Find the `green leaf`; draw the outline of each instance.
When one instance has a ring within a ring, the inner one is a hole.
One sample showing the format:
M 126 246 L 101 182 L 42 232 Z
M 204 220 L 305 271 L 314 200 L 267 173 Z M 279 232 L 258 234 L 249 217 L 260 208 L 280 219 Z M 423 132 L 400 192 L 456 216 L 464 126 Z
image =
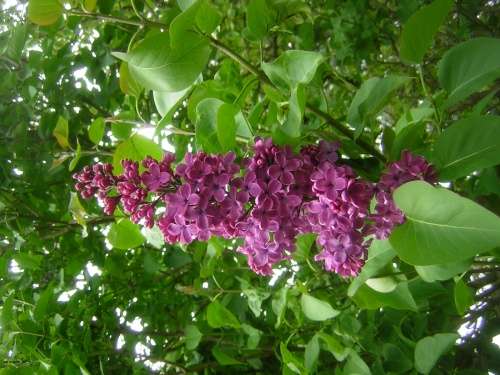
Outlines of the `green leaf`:
M 369 309 L 373 310 L 388 306 L 392 307 L 399 310 L 404 310 L 419 311 L 415 301 L 408 288 L 408 283 L 400 282 L 395 289 L 387 293 L 383 293 L 376 291 L 365 284 L 358 288 L 355 294 L 351 297 L 358 307 L 362 309 Z
M 374 290 L 381 293 L 387 293 L 391 292 L 396 288 L 400 281 L 397 277 L 393 276 L 386 276 L 384 277 L 377 277 L 366 280 L 366 285 L 367 285 Z
M 293 252 L 292 255 L 293 260 L 297 262 L 305 261 L 309 258 L 309 254 L 312 246 L 318 234 L 310 233 L 308 234 L 301 234 L 297 236 L 297 240 L 296 244 L 297 248 L 297 251 Z
M 281 130 L 287 135 L 291 137 L 298 137 L 301 131 L 300 128 L 302 124 L 302 119 L 304 115 L 306 103 L 306 94 L 305 85 L 299 83 L 296 87 L 292 88 L 290 96 L 288 103 L 288 110 L 286 114 L 286 118 L 282 125 Z
M 141 234 L 139 226 L 133 223 L 128 219 L 123 219 L 116 223 L 111 223 L 109 232 L 106 238 L 113 247 L 117 249 L 129 249 L 134 248 L 140 245 L 145 242 L 145 237 Z
M 119 140 L 128 140 L 132 136 L 132 132 L 134 128 L 134 123 L 136 119 L 134 111 L 128 110 L 130 111 L 122 111 L 115 117 L 122 121 L 118 122 L 111 121 L 111 131 L 113 136 Z
M 317 365 L 320 351 L 319 342 L 319 337 L 317 333 L 311 340 L 307 343 L 304 355 L 304 360 L 305 358 L 304 364 L 305 368 L 309 373 L 314 372 Z
M 415 269 L 425 282 L 433 282 L 437 280 L 447 280 L 461 274 L 469 269 L 474 258 L 470 258 L 459 262 L 453 263 L 436 265 L 424 266 L 415 266 Z
M 249 335 L 247 342 L 247 345 L 248 349 L 255 349 L 257 346 L 259 342 L 263 332 L 249 325 L 244 323 L 242 327 L 245 333 Z
M 389 75 L 380 80 L 373 79 L 369 81 L 361 87 L 359 97 L 357 93 L 349 109 L 347 119 L 350 125 L 355 127 L 354 135 L 356 139 L 362 134 L 364 127 L 371 124 L 377 114 L 393 99 L 395 94 L 398 89 L 412 78 L 392 75 Z
M 363 117 L 358 110 L 361 104 L 367 100 L 370 96 L 370 94 L 376 86 L 381 79 L 377 77 L 372 77 L 362 83 L 361 87 L 357 91 L 354 97 L 348 110 L 347 117 L 347 122 L 352 126 L 356 128 L 363 124 Z
M 69 166 L 69 171 L 73 171 L 76 166 L 82 155 L 81 150 L 81 146 L 77 139 L 77 149 L 75 153 L 75 156 L 71 162 Z
M 332 336 L 324 332 L 318 332 L 317 334 L 327 345 L 329 351 L 333 354 L 337 361 L 343 361 L 349 354 L 349 348 L 343 347 L 337 339 L 336 339 Z
M 217 114 L 219 109 L 224 103 L 223 101 L 213 98 L 207 98 L 199 102 L 196 108 L 196 112 L 197 114 L 195 126 L 196 140 L 197 147 L 209 153 L 217 154 L 222 152 L 222 145 L 221 145 L 218 137 Z
M 201 31 L 206 35 L 209 35 L 215 31 L 222 21 L 222 18 L 219 12 L 215 10 L 211 4 L 207 1 L 203 1 L 203 2 L 198 10 L 196 17 L 196 24 Z
M 371 375 L 371 371 L 367 365 L 354 349 L 350 348 L 349 353 L 349 358 L 345 365 L 343 370 L 344 374 L 368 375 Z
M 176 109 L 180 106 L 182 102 L 188 95 L 191 89 L 190 87 L 185 89 L 178 92 L 167 92 L 153 91 L 153 96 L 156 107 L 159 114 L 163 117 L 171 117 Z M 161 127 L 161 123 L 157 126 Z
M 177 0 L 177 3 L 179 7 L 182 11 L 185 11 L 198 0 Z
M 260 41 L 264 36 L 267 31 L 268 25 L 267 15 L 268 13 L 267 5 L 265 0 L 252 0 L 247 7 L 246 14 L 246 22 L 248 30 L 253 37 Z
M 234 365 L 243 364 L 243 362 L 241 362 L 233 358 L 227 354 L 218 347 L 214 347 L 213 349 L 212 347 L 212 354 L 221 365 Z
M 328 58 L 324 54 L 316 52 L 293 50 L 289 50 L 280 55 L 273 63 L 263 63 L 262 68 L 271 81 L 277 88 L 285 93 L 290 93 L 291 88 L 295 87 L 300 83 L 307 84 L 312 80 L 318 66 Z
M 88 12 L 92 12 L 95 8 L 97 4 L 97 0 L 84 0 L 83 3 L 83 5 L 86 11 Z
M 255 315 L 257 317 L 259 317 L 261 313 L 261 308 L 262 302 L 270 296 L 270 293 L 260 292 L 256 290 L 252 289 L 244 289 L 243 292 L 246 296 L 248 299 L 248 305 L 250 309 Z
M 81 204 L 79 200 L 78 194 L 75 192 L 71 192 L 70 195 L 70 202 L 68 206 L 68 209 L 71 213 L 76 214 L 82 216 L 87 215 L 87 213 L 83 206 Z
M 56 138 L 60 146 L 64 148 L 69 146 L 68 137 L 69 136 L 68 121 L 60 115 L 59 118 L 54 129 L 53 134 Z
M 185 343 L 186 349 L 191 350 L 195 350 L 198 346 L 199 343 L 203 335 L 202 334 L 199 330 L 197 326 L 193 325 L 187 325 L 185 329 L 184 328 L 184 333 L 186 342 Z
M 382 348 L 382 351 L 385 362 L 385 367 L 388 371 L 401 374 L 406 372 L 413 368 L 413 363 L 398 346 L 390 343 L 385 343 Z
M 127 53 L 114 53 L 115 56 L 129 63 L 129 69 L 132 76 L 137 82 L 146 88 L 156 91 L 178 92 L 191 86 L 196 80 L 205 66 L 208 60 L 210 52 L 210 43 L 208 39 L 192 33 L 187 33 L 183 36 L 182 43 L 174 48 L 170 47 L 170 37 L 168 33 L 162 32 L 145 38 L 138 47 Z
M 102 140 L 104 134 L 105 124 L 104 119 L 101 117 L 97 117 L 91 124 L 88 131 L 89 139 L 96 145 L 98 145 Z
M 426 374 L 431 371 L 441 356 L 449 351 L 460 336 L 455 333 L 441 333 L 433 336 L 429 336 L 422 339 L 417 343 L 415 350 L 415 369 L 421 373 Z
M 35 256 L 23 253 L 13 253 L 12 255 L 12 259 L 16 261 L 20 268 L 25 269 L 31 269 L 35 270 L 40 268 L 40 258 L 36 257 Z
M 219 328 L 228 325 L 234 328 L 242 328 L 241 323 L 237 319 L 228 309 L 223 306 L 217 301 L 212 301 L 207 308 L 207 321 L 210 326 L 214 328 Z
M 28 16 L 31 21 L 36 24 L 43 26 L 50 25 L 54 23 L 61 17 L 64 12 L 64 8 L 59 2 L 58 0 L 30 0 L 28 4 Z
M 170 41 L 170 47 L 175 48 L 181 45 L 184 42 L 185 36 L 194 32 L 194 27 L 196 24 L 196 16 L 199 8 L 203 1 L 204 0 L 198 0 L 192 4 L 175 18 L 172 22 L 169 29 Z
M 283 363 L 287 365 L 289 369 L 298 374 L 307 374 L 307 372 L 303 365 L 287 348 L 285 343 L 281 342 L 280 343 L 280 351 L 283 359 Z
M 26 42 L 28 34 L 28 23 L 21 24 L 17 24 L 12 30 L 5 53 L 11 59 L 17 62 L 20 61 Z
M 49 303 L 50 301 L 54 296 L 54 287 L 52 283 L 50 283 L 41 295 L 39 299 L 36 304 L 33 314 L 35 321 L 40 321 L 44 320 L 46 311 Z
M 467 285 L 461 278 L 456 283 L 454 287 L 454 298 L 458 313 L 463 316 L 465 313 L 475 302 Z
M 500 218 L 491 212 L 471 201 L 443 188 L 436 188 L 423 181 L 412 181 L 401 186 L 394 192 L 394 199 L 397 205 L 406 216 L 407 222 L 393 231 L 390 237 L 390 241 L 399 257 L 406 262 L 413 265 L 433 265 L 449 263 L 453 263 L 470 258 L 477 254 L 491 249 L 500 244 Z
M 400 59 L 406 64 L 421 64 L 425 54 L 433 40 L 436 33 L 446 17 L 454 3 L 454 0 L 436 0 L 431 4 L 414 13 L 406 23 L 403 28 L 401 38 Z
M 437 139 L 433 150 L 432 159 L 439 174 L 440 181 L 450 181 L 460 177 L 466 176 L 472 172 L 500 164 L 500 116 L 474 116 L 459 120 L 446 129 Z
M 328 302 L 320 300 L 316 298 L 306 294 L 302 294 L 301 299 L 301 306 L 305 316 L 312 320 L 317 321 L 324 321 L 332 318 L 338 315 L 341 311 L 334 310 Z
M 289 102 L 290 112 L 283 125 L 283 130 L 286 135 L 293 137 L 299 137 L 301 121 L 304 113 L 305 103 L 305 84 L 308 84 L 313 78 L 318 66 L 326 60 L 328 57 L 321 53 L 295 50 L 286 51 L 271 63 L 262 63 L 262 69 L 276 87 L 286 95 L 289 96 Z
M 14 306 L 14 301 L 15 293 L 11 293 L 3 302 L 3 304 L 1 308 L 0 323 L 0 327 L 4 330 L 10 325 L 10 323 L 14 318 L 14 314 L 13 310 Z
M 165 239 L 159 228 L 156 225 L 151 228 L 148 228 L 144 227 L 142 231 L 145 236 L 147 241 L 154 247 L 157 249 L 161 249 L 164 247 L 165 243 Z
M 351 297 L 356 293 L 357 289 L 373 276 L 375 275 L 383 268 L 394 258 L 396 254 L 388 240 L 374 240 L 368 249 L 368 257 L 359 275 L 355 278 L 354 278 L 349 287 L 347 294 Z
M 143 88 L 132 76 L 129 69 L 128 63 L 125 61 L 123 61 L 120 66 L 119 72 L 120 76 L 119 78 L 120 88 L 123 93 L 127 95 L 133 96 L 137 98 L 139 97 L 141 93 Z
M 419 122 L 410 124 L 401 130 L 396 136 L 392 145 L 390 156 L 390 160 L 400 160 L 402 151 L 406 149 L 414 150 L 418 150 L 423 144 L 422 138 L 427 126 L 426 122 Z
M 160 270 L 162 266 L 154 256 L 149 251 L 145 253 L 144 260 L 143 262 L 145 271 L 149 273 L 154 273 Z
M 236 141 L 236 127 L 235 116 L 240 112 L 239 108 L 235 105 L 230 103 L 224 103 L 218 108 L 217 113 L 217 117 L 216 121 L 217 125 L 217 137 L 222 148 L 222 152 L 226 152 L 234 150 Z
M 157 160 L 161 160 L 164 152 L 155 142 L 139 134 L 135 134 L 130 138 L 123 142 L 117 147 L 113 157 L 113 161 L 114 173 L 117 175 L 123 172 L 123 168 L 120 162 L 125 159 L 130 159 L 134 161 L 140 162 L 145 159 L 146 156 L 150 156 Z
M 433 108 L 421 106 L 422 107 L 408 109 L 402 117 L 398 121 L 395 129 L 397 135 L 406 127 L 423 121 L 432 121 L 435 111 Z
M 460 44 L 445 53 L 439 66 L 438 79 L 441 85 L 449 94 L 448 98 L 442 106 L 442 109 L 446 109 L 479 90 L 494 80 L 500 77 L 500 39 L 492 38 L 477 38 Z
M 273 312 L 275 313 L 277 317 L 277 321 L 276 326 L 278 327 L 281 323 L 287 304 L 287 300 L 288 290 L 285 286 L 274 293 L 273 299 L 271 304 Z
M 109 252 L 106 257 L 104 267 L 111 275 L 117 276 L 122 274 L 125 267 L 126 267 L 127 263 L 124 252 Z

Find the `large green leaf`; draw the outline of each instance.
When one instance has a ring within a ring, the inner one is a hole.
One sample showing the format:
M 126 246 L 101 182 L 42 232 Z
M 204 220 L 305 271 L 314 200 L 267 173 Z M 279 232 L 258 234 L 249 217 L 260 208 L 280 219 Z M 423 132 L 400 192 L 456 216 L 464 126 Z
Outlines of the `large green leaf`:
M 414 299 L 411 294 L 408 288 L 408 284 L 404 282 L 400 282 L 393 290 L 387 293 L 377 292 L 366 284 L 359 287 L 355 294 L 351 297 L 358 307 L 362 309 L 377 309 L 388 306 L 396 309 L 417 311 L 418 309 Z
M 316 368 L 320 352 L 319 341 L 319 337 L 316 333 L 306 346 L 304 356 L 304 365 L 307 371 L 314 373 Z
M 54 24 L 64 12 L 64 8 L 59 2 L 58 0 L 30 0 L 28 4 L 28 16 L 30 20 L 34 23 L 42 26 Z
M 490 38 L 478 38 L 460 44 L 448 51 L 443 57 L 439 66 L 438 79 L 442 87 L 447 91 L 449 95 L 442 108 L 447 108 L 457 103 L 483 87 L 494 80 L 500 77 L 500 39 Z
M 195 350 L 198 345 L 203 335 L 202 334 L 199 330 L 197 326 L 193 325 L 187 325 L 184 330 L 185 339 L 186 341 L 185 345 L 188 350 Z
M 204 34 L 209 35 L 216 30 L 216 29 L 222 21 L 222 18 L 219 12 L 215 10 L 212 6 L 208 1 L 204 1 L 198 10 L 196 17 L 196 24 L 198 27 Z
M 391 343 L 385 343 L 382 348 L 383 356 L 385 360 L 385 368 L 389 371 L 396 373 L 405 373 L 413 368 L 413 364 L 411 360 L 406 356 L 403 350 L 399 347 Z
M 40 321 L 44 319 L 49 303 L 54 297 L 54 288 L 53 283 L 50 283 L 41 295 L 36 304 L 36 306 L 33 312 L 33 317 L 36 321 Z
M 111 223 L 109 232 L 106 238 L 113 247 L 117 249 L 130 249 L 138 246 L 145 242 L 146 238 L 141 234 L 140 227 L 132 222 L 128 218 L 120 220 L 118 223 Z
M 392 75 L 388 75 L 382 79 L 372 78 L 366 81 L 357 92 L 349 108 L 347 116 L 347 122 L 355 128 L 354 134 L 356 138 L 360 136 L 365 126 L 370 125 L 375 117 L 394 97 L 394 93 L 403 85 L 411 79 L 410 77 L 405 77 Z
M 454 294 L 455 302 L 457 310 L 460 315 L 464 315 L 464 314 L 475 302 L 467 285 L 461 278 L 456 283 L 454 289 Z
M 212 347 L 212 353 L 213 355 L 221 365 L 235 365 L 242 364 L 244 363 L 233 358 L 218 347 L 214 347 L 213 349 Z
M 396 203 L 406 216 L 407 222 L 393 231 L 390 237 L 390 241 L 399 257 L 406 262 L 415 265 L 432 265 L 458 262 L 500 245 L 500 218 L 491 212 L 471 201 L 443 188 L 436 188 L 423 181 L 414 181 L 402 185 L 394 192 L 394 199 Z
M 424 56 L 430 45 L 438 29 L 446 17 L 454 3 L 454 0 L 437 0 L 413 14 L 403 27 L 401 38 L 400 59 L 407 64 L 422 64 Z
M 316 298 L 306 294 L 301 295 L 301 306 L 305 316 L 312 320 L 317 321 L 324 321 L 332 318 L 338 315 L 341 311 L 334 310 L 331 305 L 327 302 Z
M 415 350 L 415 367 L 418 372 L 426 374 L 430 372 L 440 357 L 449 351 L 460 336 L 455 333 L 440 333 L 433 336 L 429 336 L 422 339 L 417 343 Z
M 138 47 L 127 53 L 114 53 L 115 56 L 129 63 L 129 69 L 134 79 L 140 84 L 148 89 L 157 91 L 178 92 L 188 87 L 195 82 L 208 60 L 210 52 L 210 41 L 205 37 L 190 33 L 184 34 L 182 42 L 173 49 L 170 45 L 170 38 L 169 34 L 165 32 L 161 32 L 144 39 Z
M 246 15 L 246 22 L 248 30 L 253 37 L 260 41 L 264 36 L 267 31 L 268 26 L 268 22 L 267 18 L 268 12 L 267 5 L 265 0 L 252 0 L 247 8 Z
M 207 321 L 210 326 L 214 328 L 219 328 L 228 325 L 234 328 L 241 328 L 242 326 L 238 320 L 227 308 L 222 305 L 217 301 L 212 301 L 207 308 Z
M 439 173 L 439 177 L 440 181 L 450 181 L 467 175 L 472 172 L 496 165 L 500 163 L 500 116 L 475 116 L 462 119 L 456 122 L 448 128 L 437 138 L 432 155 L 432 159 Z
M 101 142 L 104 135 L 105 125 L 106 125 L 103 118 L 101 117 L 97 117 L 90 125 L 88 131 L 88 135 L 90 140 L 96 145 L 97 145 Z
M 469 269 L 472 263 L 473 259 L 471 258 L 459 262 L 453 263 L 436 265 L 424 266 L 415 266 L 416 271 L 421 277 L 424 281 L 429 282 L 433 282 L 437 280 L 447 280 L 452 278 L 457 275 L 461 274 Z
M 114 173 L 118 174 L 123 172 L 123 168 L 120 162 L 125 159 L 130 159 L 134 161 L 140 162 L 145 159 L 145 157 L 149 155 L 157 160 L 161 160 L 164 152 L 160 146 L 153 141 L 139 134 L 134 134 L 133 136 L 120 144 L 115 151 L 113 158 Z

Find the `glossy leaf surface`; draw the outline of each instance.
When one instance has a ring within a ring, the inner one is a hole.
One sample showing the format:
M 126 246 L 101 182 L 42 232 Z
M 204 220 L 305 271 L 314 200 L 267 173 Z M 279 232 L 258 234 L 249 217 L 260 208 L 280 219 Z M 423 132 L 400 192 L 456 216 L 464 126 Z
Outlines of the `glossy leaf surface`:
M 407 218 L 407 222 L 394 230 L 390 237 L 390 241 L 399 257 L 408 263 L 415 265 L 431 265 L 453 263 L 470 258 L 474 255 L 491 249 L 496 246 L 500 245 L 500 219 L 496 215 L 473 202 L 442 188 L 436 188 L 425 182 L 415 181 L 403 185 L 397 189 L 394 195 L 394 199 L 399 208 L 404 212 Z

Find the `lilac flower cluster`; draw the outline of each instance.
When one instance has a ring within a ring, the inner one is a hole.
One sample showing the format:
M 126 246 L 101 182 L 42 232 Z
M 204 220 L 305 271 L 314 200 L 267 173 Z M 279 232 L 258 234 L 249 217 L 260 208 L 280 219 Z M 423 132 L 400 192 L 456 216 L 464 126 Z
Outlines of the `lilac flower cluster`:
M 186 155 L 185 162 L 173 168 L 174 155 L 166 153 L 160 162 L 148 156 L 142 163 L 142 173 L 138 163 L 130 160 L 121 161 L 125 172 L 115 177 L 110 164 L 86 166 L 81 174 L 74 174 L 77 189 L 85 200 L 96 194 L 104 203 L 106 214 L 112 215 L 120 201 L 132 221 L 150 227 L 156 223 L 168 243 L 182 242 L 187 245 L 196 239 L 206 241 L 211 235 L 244 239 L 236 251 L 247 255 L 249 266 L 257 273 L 269 276 L 273 265 L 289 257 L 296 249 L 297 234 L 318 233 L 316 244 L 323 248 L 314 260 L 324 261 L 325 269 L 335 272 L 345 277 L 356 276 L 364 263 L 372 236 L 386 239 L 394 226 L 403 223 L 405 218 L 392 199 L 392 192 L 403 183 L 418 179 L 433 183 L 437 180 L 432 166 L 421 157 L 413 157 L 409 151 L 403 151 L 402 160 L 389 165 L 387 174 L 375 185 L 358 177 L 349 166 L 337 164 L 339 143 L 329 144 L 324 141 L 301 148 L 300 154 L 295 154 L 290 146 L 280 147 L 272 144 L 272 139 L 265 140 L 256 136 L 253 147 L 248 148 L 254 152 L 253 156 L 242 160 L 243 171 L 235 162 L 236 156 L 231 151 L 225 155 L 209 155 L 203 152 Z M 377 202 L 374 213 L 370 213 L 369 208 L 374 196 Z M 160 215 L 157 207 L 160 203 L 163 208 Z

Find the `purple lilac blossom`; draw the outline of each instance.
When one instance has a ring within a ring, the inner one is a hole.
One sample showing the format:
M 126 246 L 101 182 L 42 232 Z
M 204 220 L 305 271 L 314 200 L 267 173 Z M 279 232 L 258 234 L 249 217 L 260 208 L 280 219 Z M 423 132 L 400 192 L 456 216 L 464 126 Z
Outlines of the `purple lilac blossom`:
M 148 156 L 142 162 L 142 174 L 138 162 L 126 159 L 122 161 L 124 172 L 115 177 L 111 164 L 88 166 L 73 176 L 77 180 L 76 188 L 85 200 L 95 195 L 104 202 L 104 212 L 111 216 L 120 202 L 134 223 L 140 223 L 150 228 L 157 224 L 167 243 L 179 242 L 188 244 L 195 240 L 206 241 L 212 236 L 244 239 L 236 251 L 247 256 L 249 267 L 256 273 L 269 276 L 275 263 L 288 259 L 297 248 L 296 243 L 298 234 L 317 233 L 316 244 L 320 251 L 314 259 L 324 263 L 325 269 L 347 277 L 357 276 L 367 257 L 367 250 L 373 238 L 387 238 L 395 226 L 402 224 L 406 219 L 391 197 L 396 188 L 407 182 L 420 179 L 433 184 L 438 181 L 433 165 L 405 150 L 399 161 L 389 164 L 379 183 L 375 184 L 360 178 L 349 166 L 338 164 L 340 143 L 321 141 L 316 145 L 303 146 L 299 154 L 295 154 L 290 146 L 280 147 L 272 143 L 272 139 L 256 137 L 252 146 L 253 156 L 244 158 L 241 163 L 243 170 L 235 163 L 236 155 L 230 152 L 225 155 L 208 155 L 204 152 L 186 154 L 185 161 L 173 168 L 176 155 L 165 153 L 160 162 Z M 375 200 L 373 212 L 369 211 L 372 200 Z M 157 211 L 158 206 L 164 207 L 161 215 Z

